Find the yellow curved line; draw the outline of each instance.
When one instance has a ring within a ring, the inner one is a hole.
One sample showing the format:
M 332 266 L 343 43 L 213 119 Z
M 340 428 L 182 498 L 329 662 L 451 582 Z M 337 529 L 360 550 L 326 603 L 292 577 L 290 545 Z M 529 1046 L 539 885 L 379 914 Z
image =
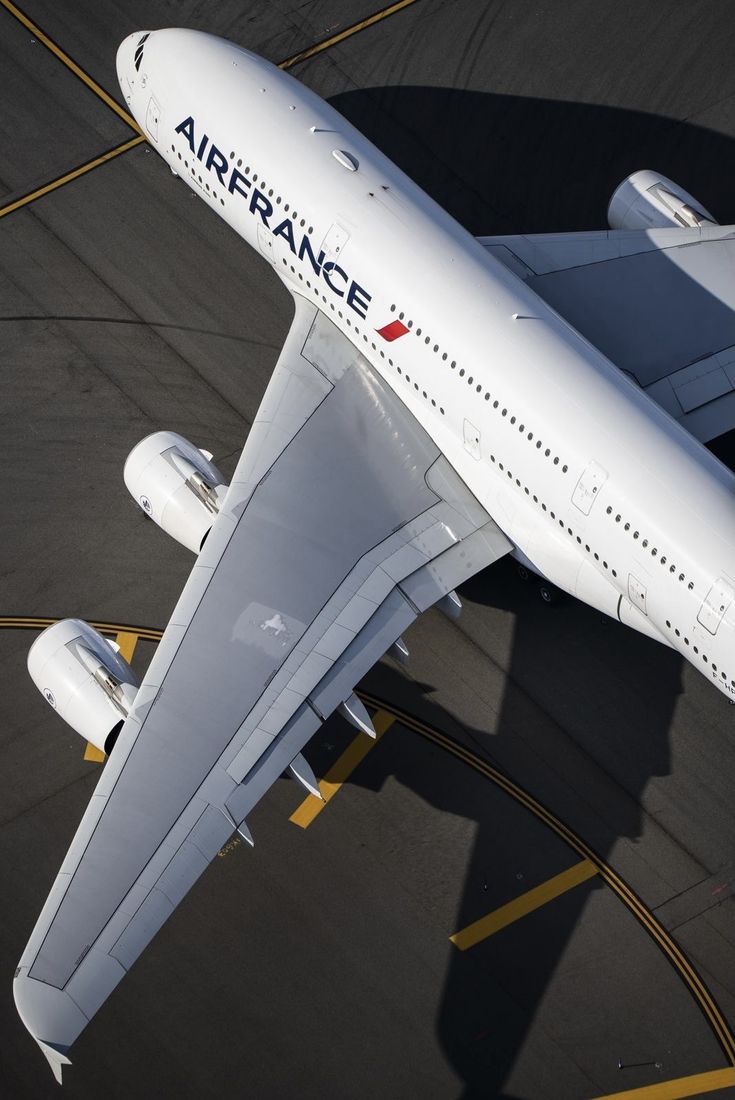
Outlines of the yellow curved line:
M 369 694 L 360 692 L 361 700 L 368 705 L 390 711 L 402 725 L 435 744 L 481 773 L 536 816 L 581 856 L 595 864 L 601 877 L 644 927 L 668 958 L 689 989 L 712 1028 L 728 1060 L 735 1066 L 735 1036 L 709 991 L 680 948 L 663 926 L 632 889 L 599 855 L 546 807 L 514 781 L 473 752 L 439 731 L 380 699 Z
M 408 729 L 438 746 L 486 777 L 517 802 L 525 807 L 582 857 L 594 864 L 602 878 L 650 935 L 677 971 L 707 1020 L 731 1065 L 735 1067 L 735 1036 L 706 986 L 673 938 L 632 889 L 598 853 L 520 785 L 473 751 L 442 732 L 383 700 L 368 693 L 357 692 L 366 705 L 387 712 Z M 90 624 L 103 633 L 116 634 L 124 632 L 146 640 L 157 641 L 162 637 L 162 630 L 101 621 Z M 11 616 L 0 616 L 0 629 L 28 629 L 41 630 L 59 620 L 53 618 Z

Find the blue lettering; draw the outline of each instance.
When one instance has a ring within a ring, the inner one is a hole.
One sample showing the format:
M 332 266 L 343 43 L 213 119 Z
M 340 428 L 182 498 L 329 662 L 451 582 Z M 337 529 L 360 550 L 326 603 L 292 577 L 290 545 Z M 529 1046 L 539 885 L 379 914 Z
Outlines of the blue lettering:
M 207 135 L 204 134 L 200 142 L 199 147 L 196 153 L 197 158 L 201 161 L 202 159 L 204 150 L 209 140 Z
M 304 235 L 301 242 L 298 253 L 299 260 L 303 260 L 305 253 L 308 253 L 308 257 L 315 274 L 319 275 L 321 271 L 321 266 L 324 260 L 324 252 L 321 250 L 318 260 L 314 255 L 308 235 Z
M 268 228 L 268 219 L 273 212 L 273 206 L 257 187 L 253 192 L 251 199 L 249 208 L 251 213 L 259 212 L 264 225 Z
M 192 153 L 195 153 L 194 138 L 194 119 L 190 116 L 183 121 L 175 128 L 175 132 L 184 134 L 188 141 Z
M 347 303 L 361 318 L 365 319 L 368 306 L 372 296 L 365 291 L 362 287 L 353 280 L 350 286 L 347 296 Z
M 332 273 L 339 275 L 347 283 L 348 277 L 345 271 L 333 262 L 331 261 L 324 264 L 322 268 L 322 273 L 325 280 L 332 291 L 340 297 L 344 297 L 344 291 L 333 284 L 330 277 Z
M 289 247 L 292 253 L 296 254 L 296 250 L 292 223 L 290 219 L 284 219 L 273 231 L 273 236 L 282 236 L 287 240 Z
M 205 168 L 210 171 L 213 168 L 222 186 L 225 184 L 224 175 L 227 168 L 227 159 L 215 145 L 211 145 Z
M 232 195 L 235 191 L 247 198 L 249 193 L 245 188 L 249 189 L 251 186 L 251 181 L 241 174 L 237 168 L 233 168 L 228 185 L 228 190 Z M 240 187 L 240 181 L 244 186 Z

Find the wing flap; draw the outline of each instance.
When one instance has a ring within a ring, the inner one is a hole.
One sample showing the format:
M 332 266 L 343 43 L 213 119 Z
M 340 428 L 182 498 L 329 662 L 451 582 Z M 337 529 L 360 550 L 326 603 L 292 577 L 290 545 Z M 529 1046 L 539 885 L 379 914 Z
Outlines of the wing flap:
M 454 473 L 427 434 L 348 340 L 312 307 L 298 299 L 294 324 L 219 516 L 195 566 L 64 863 L 64 867 L 23 956 L 16 983 L 16 997 L 26 1025 L 39 1040 L 67 1047 L 126 971 L 250 810 L 297 756 L 325 718 L 351 694 L 355 685 L 419 613 L 469 575 L 508 551 L 511 545 Z

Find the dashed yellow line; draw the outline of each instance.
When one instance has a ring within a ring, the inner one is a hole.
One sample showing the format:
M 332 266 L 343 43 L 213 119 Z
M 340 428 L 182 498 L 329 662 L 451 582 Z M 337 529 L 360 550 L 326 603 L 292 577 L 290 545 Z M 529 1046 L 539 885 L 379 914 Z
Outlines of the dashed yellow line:
M 599 873 L 599 867 L 585 859 L 550 879 L 491 912 L 449 937 L 451 942 L 460 950 L 464 951 L 537 909 Z
M 0 4 L 4 8 L 31 32 L 35 38 L 45 46 L 99 98 L 137 133 L 140 133 L 139 127 L 133 118 L 87 73 L 48 35 L 35 23 L 11 0 L 0 0 Z
M 49 193 L 82 176 L 103 164 L 128 151 L 144 141 L 143 135 L 139 135 L 100 155 L 14 201 L 0 208 L 0 218 L 12 213 Z M 0 0 L 0 4 L 5 2 Z
M 290 821 L 304 829 L 308 827 L 340 789 L 349 776 L 394 722 L 396 718 L 386 710 L 380 709 L 373 717 L 373 723 L 377 737 L 373 739 L 364 734 L 359 734 L 335 762 L 326 775 L 318 784 L 322 799 L 310 794 L 299 806 L 290 817 Z
M 598 1097 L 594 1100 L 682 1100 L 735 1085 L 735 1068 L 725 1068 L 671 1080 Z
M 417 0 L 399 0 L 385 8 L 337 33 L 290 57 L 279 63 L 278 67 L 285 70 L 322 52 L 367 28 L 376 24 L 417 2 Z

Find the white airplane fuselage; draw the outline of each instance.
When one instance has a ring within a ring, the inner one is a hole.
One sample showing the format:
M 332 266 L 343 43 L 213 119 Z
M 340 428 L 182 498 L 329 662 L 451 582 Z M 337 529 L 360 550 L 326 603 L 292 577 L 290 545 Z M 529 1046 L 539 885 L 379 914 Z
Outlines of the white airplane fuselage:
M 497 260 L 341 116 L 300 83 L 262 59 L 223 40 L 192 31 L 166 30 L 129 36 L 117 52 L 118 75 L 128 106 L 144 133 L 172 170 L 268 261 L 289 289 L 312 302 L 349 338 L 408 407 L 525 560 L 556 585 L 606 613 L 675 648 L 730 698 L 735 696 L 735 477 L 570 325 Z

